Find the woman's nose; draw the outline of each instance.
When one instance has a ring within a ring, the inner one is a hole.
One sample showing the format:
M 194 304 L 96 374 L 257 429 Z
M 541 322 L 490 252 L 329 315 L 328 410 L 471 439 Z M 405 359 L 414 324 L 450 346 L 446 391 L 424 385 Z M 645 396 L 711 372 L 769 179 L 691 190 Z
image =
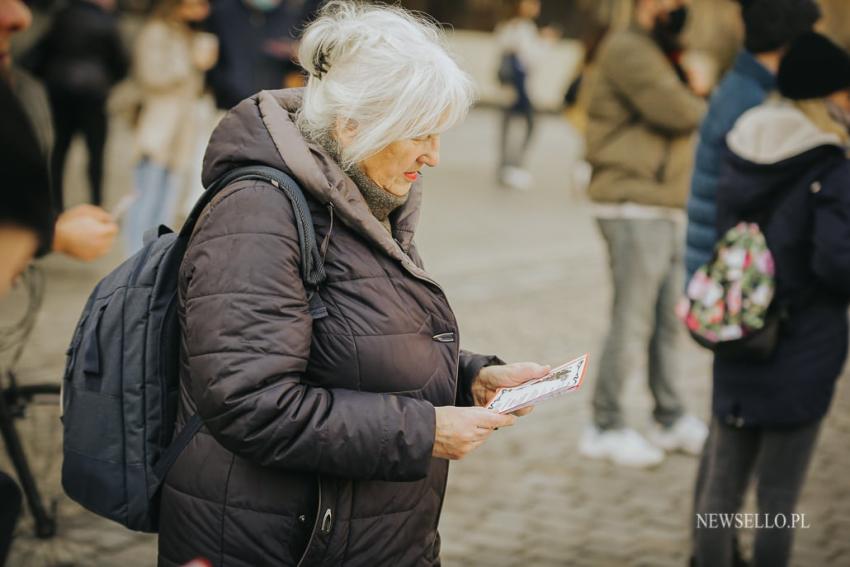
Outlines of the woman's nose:
M 434 136 L 430 145 L 430 146 L 426 152 L 420 156 L 420 162 L 431 167 L 435 167 L 439 164 L 440 158 L 440 141 L 439 136 Z

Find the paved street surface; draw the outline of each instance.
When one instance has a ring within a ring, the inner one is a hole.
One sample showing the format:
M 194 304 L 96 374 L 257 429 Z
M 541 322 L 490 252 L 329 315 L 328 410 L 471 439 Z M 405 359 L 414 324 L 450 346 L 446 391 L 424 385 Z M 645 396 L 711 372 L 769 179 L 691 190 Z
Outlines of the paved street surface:
M 586 205 L 571 191 L 572 165 L 580 149 L 576 138 L 562 120 L 552 116 L 541 121 L 531 163 L 536 176 L 535 189 L 526 193 L 503 191 L 493 182 L 497 117 L 492 110 L 476 110 L 464 125 L 444 137 L 441 167 L 426 172 L 426 202 L 418 240 L 428 268 L 445 287 L 459 319 L 464 348 L 500 355 L 509 361 L 532 360 L 556 365 L 589 350 L 592 364 L 583 391 L 542 406 L 515 427 L 495 433 L 489 442 L 466 460 L 453 465 L 441 527 L 445 566 L 683 566 L 687 564 L 691 495 L 696 459 L 675 455 L 653 471 L 628 470 L 578 457 L 576 448 L 581 429 L 590 418 L 589 404 L 610 301 L 605 252 Z M 844 379 L 827 420 L 799 508 L 812 528 L 797 533 L 793 566 L 850 566 L 850 458 L 846 450 L 850 433 L 850 387 Z M 133 567 L 155 565 L 155 537 L 130 532 L 86 512 L 64 498 L 59 500 L 60 536 L 49 543 L 33 539 L 29 522 L 22 523 L 10 563 L 14 566 L 68 565 Z M 87 294 L 100 276 L 121 258 L 118 253 L 93 265 L 80 265 L 59 257 L 41 262 L 48 279 L 47 297 L 35 332 L 19 368 L 25 381 L 58 380 L 69 335 Z M 50 407 L 36 410 L 26 431 L 29 444 L 41 453 L 33 458 L 48 494 L 58 497 L 59 425 Z M 681 352 L 687 370 L 679 382 L 693 412 L 704 417 L 708 411 L 708 357 L 683 338 Z M 118 122 L 110 142 L 109 203 L 114 203 L 129 186 L 129 139 Z M 636 360 L 624 397 L 628 421 L 641 431 L 648 428 L 651 403 L 643 377 L 644 361 Z M 81 200 L 83 150 L 74 147 L 70 185 Z

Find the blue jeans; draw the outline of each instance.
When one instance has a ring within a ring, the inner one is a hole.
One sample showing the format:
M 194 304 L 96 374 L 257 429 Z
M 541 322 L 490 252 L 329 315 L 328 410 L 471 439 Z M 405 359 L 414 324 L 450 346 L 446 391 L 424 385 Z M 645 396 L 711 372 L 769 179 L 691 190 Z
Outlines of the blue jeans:
M 124 233 L 125 243 L 128 255 L 137 252 L 142 246 L 144 233 L 149 229 L 164 224 L 168 224 L 172 222 L 179 196 L 176 173 L 161 165 L 155 163 L 144 157 L 136 167 L 134 174 L 136 199 L 130 207 L 124 227 Z

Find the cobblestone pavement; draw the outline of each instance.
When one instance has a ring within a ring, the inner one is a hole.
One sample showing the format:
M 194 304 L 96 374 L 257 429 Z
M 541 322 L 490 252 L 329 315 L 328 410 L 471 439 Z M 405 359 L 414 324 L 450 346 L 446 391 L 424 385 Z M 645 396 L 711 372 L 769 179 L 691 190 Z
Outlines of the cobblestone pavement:
M 427 266 L 446 289 L 461 324 L 464 347 L 500 355 L 509 361 L 528 360 L 557 364 L 583 352 L 591 351 L 591 368 L 583 391 L 543 405 L 513 428 L 501 431 L 469 458 L 453 465 L 441 527 L 446 566 L 684 566 L 687 561 L 691 494 L 697 460 L 676 454 L 652 471 L 627 470 L 577 456 L 579 432 L 589 418 L 590 394 L 595 376 L 593 364 L 606 329 L 609 294 L 605 253 L 587 208 L 569 188 L 578 143 L 564 122 L 552 116 L 541 120 L 531 162 L 537 180 L 532 192 L 505 192 L 493 183 L 497 116 L 490 110 L 476 110 L 464 125 L 444 137 L 442 165 L 426 174 L 426 201 L 419 241 Z M 850 491 L 848 445 L 850 430 L 850 388 L 844 379 L 825 425 L 800 506 L 811 528 L 797 532 L 793 566 L 850 566 Z M 155 537 L 132 533 L 98 518 L 59 498 L 60 536 L 48 543 L 33 539 L 28 521 L 20 526 L 10 565 L 30 567 L 63 564 L 129 567 L 155 565 Z M 56 380 L 62 369 L 65 344 L 86 296 L 98 277 L 120 259 L 118 254 L 86 267 L 58 257 L 41 262 L 48 277 L 48 294 L 37 327 L 20 366 L 22 379 L 30 381 Z M 27 423 L 27 440 L 40 453 L 34 460 L 47 493 L 58 498 L 59 441 L 54 409 L 41 407 Z M 679 382 L 693 412 L 705 418 L 708 411 L 708 357 L 683 339 L 681 353 L 687 370 Z M 625 393 L 626 418 L 641 431 L 648 428 L 651 402 L 642 375 L 645 361 L 637 360 Z M 115 202 L 129 182 L 128 138 L 118 125 L 110 142 L 110 202 Z M 70 185 L 80 187 L 82 148 L 74 147 Z

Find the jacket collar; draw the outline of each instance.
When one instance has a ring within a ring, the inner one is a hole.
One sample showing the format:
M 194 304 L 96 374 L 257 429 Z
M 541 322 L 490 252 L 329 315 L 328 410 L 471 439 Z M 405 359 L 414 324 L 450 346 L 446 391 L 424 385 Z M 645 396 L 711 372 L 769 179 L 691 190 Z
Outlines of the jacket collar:
M 738 55 L 733 66 L 733 71 L 751 79 L 755 81 L 766 91 L 773 91 L 776 87 L 776 79 L 775 75 L 760 63 L 752 53 L 746 50 L 741 50 Z
M 407 202 L 390 215 L 393 233 L 392 237 L 369 210 L 367 203 L 356 185 L 324 148 L 305 139 L 294 122 L 294 113 L 300 106 L 303 94 L 301 88 L 276 91 L 262 91 L 257 96 L 257 103 L 262 120 L 278 153 L 294 176 L 311 195 L 324 205 L 332 205 L 334 212 L 344 224 L 365 238 L 381 251 L 400 262 L 416 276 L 434 281 L 425 271 L 417 267 L 406 253 L 412 243 L 419 217 L 422 200 L 422 189 L 420 180 L 413 184 Z

